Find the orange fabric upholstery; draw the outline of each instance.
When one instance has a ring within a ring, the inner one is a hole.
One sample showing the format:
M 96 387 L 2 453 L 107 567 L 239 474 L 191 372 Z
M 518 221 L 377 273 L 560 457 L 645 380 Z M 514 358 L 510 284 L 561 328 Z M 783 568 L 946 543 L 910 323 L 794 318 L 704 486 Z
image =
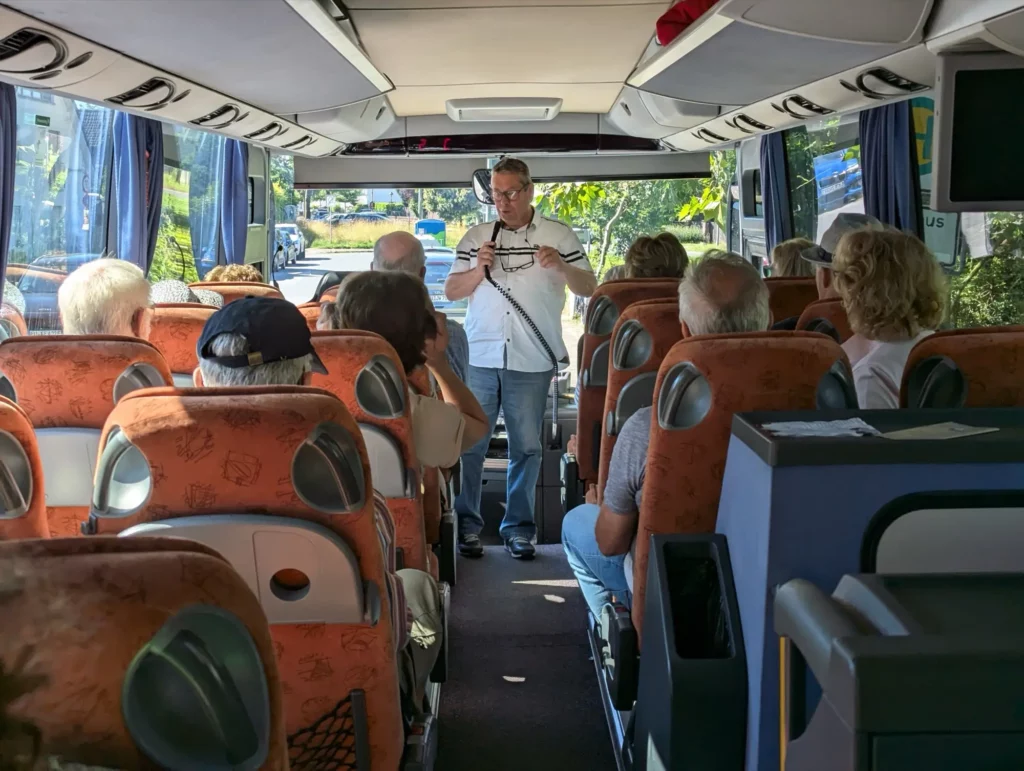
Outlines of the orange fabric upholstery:
M 739 334 L 697 336 L 682 340 L 671 349 L 661 365 L 656 386 L 650 438 L 634 560 L 634 591 L 632 616 L 638 632 L 642 630 L 650 535 L 662 533 L 711 533 L 715 526 L 733 414 L 746 411 L 815 409 L 818 383 L 838 361 L 849 371 L 849 363 L 840 345 L 827 336 L 808 332 L 780 331 Z M 662 428 L 658 419 L 659 398 L 667 376 L 686 362 L 704 377 L 711 395 L 708 411 L 694 426 L 668 429 Z
M 270 284 L 251 282 L 196 282 L 189 285 L 191 288 L 212 290 L 223 297 L 225 305 L 235 300 L 249 296 L 283 298 L 282 292 Z
M 774 323 L 793 317 L 799 317 L 807 306 L 819 298 L 814 277 L 775 277 L 764 279 L 769 291 L 769 304 Z
M 8 337 L 28 335 L 28 330 L 27 323 L 22 315 L 14 306 L 4 301 L 0 306 L 0 320 L 8 330 Z
M 43 756 L 61 756 L 65 762 L 125 769 L 155 768 L 134 742 L 122 718 L 122 684 L 135 655 L 147 644 L 168 620 L 187 607 L 200 604 L 224 609 L 243 623 L 255 643 L 266 675 L 270 699 L 269 754 L 261 769 L 280 771 L 288 770 L 281 683 L 277 674 L 274 644 L 260 605 L 239 575 L 216 552 L 184 539 L 143 537 L 14 541 L 0 544 L 0 563 L 6 567 L 0 601 L 5 633 L 0 636 L 0 659 L 9 673 L 24 660 L 24 675 L 44 678 L 29 694 L 13 700 L 5 710 L 8 718 L 27 722 L 37 728 Z
M 329 375 L 313 374 L 311 385 L 332 392 L 344 403 L 358 423 L 374 426 L 389 434 L 401 447 L 405 468 L 416 474 L 420 469 L 416 457 L 408 399 L 403 416 L 395 418 L 382 418 L 365 410 L 356 396 L 356 382 L 364 367 L 376 356 L 382 356 L 390 360 L 396 373 L 400 375 L 403 388 L 408 388 L 401 362 L 394 350 L 383 338 L 373 333 L 357 330 L 314 332 L 312 338 L 314 347 L 328 371 Z M 418 492 L 415 498 L 386 497 L 396 529 L 396 545 L 402 549 L 405 567 L 427 571 L 428 567 L 421 480 L 417 479 L 413 487 Z
M 313 302 L 308 303 L 304 303 L 298 306 L 299 310 L 305 318 L 308 326 L 311 331 L 317 331 L 316 325 L 321 313 L 322 309 L 321 303 Z
M 340 286 L 335 286 L 325 291 L 321 296 L 321 302 L 334 302 L 337 298 Z
M 212 514 L 267 514 L 312 522 L 333 531 L 347 543 L 357 558 L 361 579 L 377 584 L 382 602 L 379 620 L 374 624 L 275 624 L 271 631 L 283 686 L 286 727 L 293 762 L 300 742 L 309 744 L 309 732 L 322 719 L 329 719 L 355 688 L 365 692 L 372 767 L 396 771 L 404 745 L 390 604 L 388 597 L 385 558 L 377 528 L 368 457 L 356 422 L 336 396 L 316 388 L 280 387 L 200 389 L 149 389 L 125 396 L 109 416 L 101 448 L 116 429 L 142 453 L 150 467 L 152 490 L 141 509 L 124 517 L 91 519 L 97 533 L 119 532 L 142 522 Z M 362 463 L 365 494 L 362 509 L 346 514 L 327 514 L 305 503 L 297 494 L 292 475 L 293 457 L 316 427 L 325 422 L 338 425 L 355 440 Z M 354 768 L 353 748 L 338 745 L 326 756 L 336 760 L 348 758 Z
M 585 385 L 584 374 L 590 367 L 596 348 L 610 340 L 615 322 L 629 305 L 642 300 L 678 298 L 679 280 L 655 278 L 611 281 L 598 286 L 588 305 L 579 370 L 580 383 L 576 438 L 579 475 L 583 481 L 598 482 L 600 437 L 603 433 L 602 423 L 606 389 L 604 385 Z
M 905 367 L 901 391 L 901 407 L 908 407 L 907 390 L 908 377 L 915 367 L 928 358 L 945 356 L 952 360 L 965 378 L 967 387 L 965 407 L 1024 407 L 1024 326 L 1001 326 L 938 331 L 917 343 L 911 351 Z
M 36 439 L 30 420 L 21 408 L 6 398 L 0 397 L 0 435 L 7 434 L 14 438 L 25 454 L 28 464 L 31 489 L 26 501 L 28 507 L 24 514 L 15 518 L 7 519 L 0 519 L 0 540 L 32 538 L 45 538 L 49 536 L 49 529 L 45 504 L 44 474 Z
M 114 406 L 113 390 L 117 378 L 133 364 L 151 365 L 169 386 L 173 382 L 170 370 L 162 355 L 151 343 L 137 338 L 99 335 L 77 336 L 21 336 L 0 342 L 0 375 L 12 385 L 15 400 L 28 416 L 36 432 L 57 428 L 78 428 L 101 429 Z M 85 506 L 47 506 L 47 513 L 51 537 L 80 536 L 80 526 L 89 513 Z M 55 461 L 44 454 L 42 460 L 48 464 Z
M 443 510 L 441 496 L 441 473 L 436 467 L 423 467 L 423 510 L 426 541 L 428 545 L 439 544 L 441 536 L 440 532 Z M 420 395 L 430 395 L 432 390 L 429 372 L 422 366 L 408 376 L 409 385 Z
M 615 410 L 621 390 L 630 380 L 643 373 L 657 372 L 662 361 L 674 344 L 683 338 L 682 327 L 679 318 L 679 306 L 677 300 L 648 300 L 632 304 L 621 314 L 611 339 L 617 340 L 623 325 L 631 321 L 639 323 L 653 342 L 649 358 L 637 367 L 621 369 L 612 362 L 610 367 L 604 412 L 606 420 L 600 451 L 600 470 L 597 485 L 599 500 L 603 499 L 603 492 L 617 435 L 609 435 L 607 428 L 607 415 Z
M 168 384 L 172 383 L 171 372 L 165 359 L 152 343 L 133 337 L 94 335 L 73 336 L 53 335 L 8 339 L 0 343 L 0 372 L 13 386 L 17 402 L 31 419 L 35 428 L 69 427 L 74 428 L 101 428 L 113 407 L 113 388 L 116 380 L 131 364 L 146 364 L 156 369 Z
M 192 303 L 155 304 L 150 334 L 148 338 L 162 353 L 172 373 L 191 373 L 198 365 L 196 346 L 202 330 L 207 320 L 216 312 L 217 308 L 205 305 Z
M 804 330 L 813 320 L 821 318 L 831 323 L 839 334 L 843 343 L 852 336 L 853 332 L 850 326 L 845 309 L 840 298 L 833 298 L 822 300 L 817 300 L 809 304 L 800 315 L 797 325 L 797 330 Z

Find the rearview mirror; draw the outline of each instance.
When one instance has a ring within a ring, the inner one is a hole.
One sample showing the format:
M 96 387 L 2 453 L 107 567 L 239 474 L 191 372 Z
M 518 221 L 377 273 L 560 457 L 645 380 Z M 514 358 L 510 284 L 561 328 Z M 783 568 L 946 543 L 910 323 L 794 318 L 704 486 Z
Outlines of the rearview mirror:
M 493 198 L 491 192 L 491 172 L 487 169 L 479 169 L 474 172 L 472 181 L 474 194 L 480 203 L 490 206 L 494 205 Z

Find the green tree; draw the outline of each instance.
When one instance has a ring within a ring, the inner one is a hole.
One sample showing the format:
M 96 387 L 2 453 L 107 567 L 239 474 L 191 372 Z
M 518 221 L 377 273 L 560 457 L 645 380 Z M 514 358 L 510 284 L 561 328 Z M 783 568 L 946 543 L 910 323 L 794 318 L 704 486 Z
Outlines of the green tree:
M 475 223 L 479 218 L 481 206 L 469 188 L 432 188 L 423 189 L 423 210 L 447 222 L 465 224 L 469 222 Z
M 992 254 L 968 259 L 965 270 L 950 280 L 949 324 L 956 328 L 1024 324 L 1024 215 L 1017 213 L 996 213 L 985 216 Z

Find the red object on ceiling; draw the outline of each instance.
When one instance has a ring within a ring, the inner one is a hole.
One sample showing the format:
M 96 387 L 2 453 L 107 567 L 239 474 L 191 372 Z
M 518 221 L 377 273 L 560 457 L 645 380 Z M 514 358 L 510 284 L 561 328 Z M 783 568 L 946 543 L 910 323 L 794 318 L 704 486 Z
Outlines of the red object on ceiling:
M 656 33 L 658 44 L 664 46 L 670 43 L 718 2 L 718 0 L 680 0 L 658 19 L 656 23 Z

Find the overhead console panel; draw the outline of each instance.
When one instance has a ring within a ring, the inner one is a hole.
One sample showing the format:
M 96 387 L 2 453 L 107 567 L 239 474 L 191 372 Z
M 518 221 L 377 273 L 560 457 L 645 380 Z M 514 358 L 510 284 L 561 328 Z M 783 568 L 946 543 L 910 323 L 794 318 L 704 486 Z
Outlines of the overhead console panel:
M 683 100 L 713 104 L 748 105 L 822 78 L 862 66 L 920 43 L 934 0 L 723 0 L 664 49 L 657 49 L 637 67 L 626 84 L 648 92 Z
M 71 97 L 101 104 L 124 111 L 222 134 L 283 151 L 314 156 L 330 155 L 341 147 L 341 143 L 320 133 L 179 76 L 126 56 L 0 5 L 0 80 L 40 90 L 53 90 Z M 142 0 L 138 4 L 151 5 Z
M 621 92 L 612 109 L 604 119 L 608 125 L 620 131 L 634 136 L 658 139 L 675 134 L 681 129 L 697 126 L 720 115 L 725 108 L 716 105 L 688 102 L 645 92 L 627 86 Z

